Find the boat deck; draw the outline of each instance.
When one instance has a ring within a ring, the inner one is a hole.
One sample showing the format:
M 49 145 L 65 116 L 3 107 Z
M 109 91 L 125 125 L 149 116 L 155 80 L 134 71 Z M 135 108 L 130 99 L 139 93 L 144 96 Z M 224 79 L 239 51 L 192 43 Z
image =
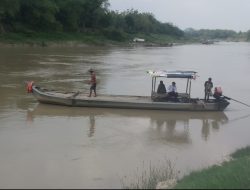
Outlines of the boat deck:
M 49 95 L 57 97 L 65 98 L 70 99 L 77 99 L 91 101 L 103 101 L 128 102 L 132 102 L 136 103 L 140 102 L 142 103 L 149 102 L 147 103 L 153 102 L 150 96 L 140 96 L 122 95 L 116 95 L 98 94 L 95 98 L 94 96 L 90 97 L 88 97 L 88 94 L 84 93 L 76 93 L 68 92 L 70 93 L 57 92 L 45 91 L 46 94 Z

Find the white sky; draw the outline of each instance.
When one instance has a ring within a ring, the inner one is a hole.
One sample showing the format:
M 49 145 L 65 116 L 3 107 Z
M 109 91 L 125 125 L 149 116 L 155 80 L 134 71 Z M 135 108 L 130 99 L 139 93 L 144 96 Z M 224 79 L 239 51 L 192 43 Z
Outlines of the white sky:
M 191 27 L 195 29 L 225 29 L 245 32 L 250 30 L 250 0 L 109 0 L 111 10 L 124 11 L 128 9 L 134 9 L 140 12 L 149 12 L 153 14 L 158 21 L 172 23 L 181 29 L 185 29 Z

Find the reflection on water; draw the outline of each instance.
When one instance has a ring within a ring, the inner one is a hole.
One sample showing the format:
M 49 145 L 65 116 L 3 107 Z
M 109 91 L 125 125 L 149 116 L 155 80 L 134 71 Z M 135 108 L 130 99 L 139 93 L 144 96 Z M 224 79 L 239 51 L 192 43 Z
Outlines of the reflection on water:
M 210 128 L 215 130 L 219 130 L 220 125 L 227 124 L 228 118 L 224 112 L 184 112 L 149 110 L 137 110 L 121 109 L 99 108 L 76 108 L 52 105 L 41 104 L 37 103 L 35 107 L 27 111 L 27 122 L 33 122 L 35 118 L 48 117 L 69 117 L 88 118 L 89 122 L 89 127 L 88 137 L 93 137 L 96 131 L 100 126 L 96 126 L 96 123 L 100 123 L 97 119 L 101 120 L 103 118 L 97 116 L 111 117 L 124 119 L 132 117 L 136 119 L 144 119 L 146 122 L 148 118 L 150 126 L 147 132 L 150 138 L 172 142 L 177 143 L 190 143 L 191 141 L 189 134 L 190 121 L 195 120 L 201 121 L 202 125 L 201 131 L 204 141 L 208 139 L 210 132 Z M 149 124 L 145 123 L 145 127 Z
M 225 120 L 218 122 L 220 121 L 214 120 L 204 119 L 202 122 L 202 136 L 204 140 L 208 140 L 210 133 L 211 128 L 213 130 L 219 130 L 220 124 L 225 124 L 226 122 Z
M 89 115 L 90 124 L 88 137 L 92 137 L 94 135 L 95 129 L 95 116 L 91 114 L 92 115 Z
M 182 124 L 184 125 L 179 127 L 179 129 L 176 125 L 182 120 L 178 120 L 172 119 L 170 118 L 165 120 L 164 122 L 162 121 L 154 120 L 152 117 L 151 120 L 152 125 L 155 121 L 156 125 L 156 128 L 152 127 L 149 132 L 152 137 L 153 135 L 155 139 L 159 139 L 164 141 L 171 142 L 176 144 L 191 143 L 191 140 L 189 134 L 189 128 L 188 121 L 183 121 Z
M 210 130 L 210 126 L 208 120 L 209 119 L 205 119 L 204 121 L 203 119 L 202 126 L 202 135 L 205 140 L 207 140 L 209 135 Z

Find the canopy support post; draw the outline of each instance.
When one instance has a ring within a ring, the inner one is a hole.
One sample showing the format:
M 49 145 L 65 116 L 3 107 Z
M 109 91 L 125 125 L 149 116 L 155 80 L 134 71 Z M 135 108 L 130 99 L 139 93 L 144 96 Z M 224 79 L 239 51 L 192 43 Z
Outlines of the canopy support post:
M 191 80 L 190 78 L 189 85 L 189 100 L 191 97 Z
M 152 83 L 151 92 L 151 96 L 152 96 L 154 89 L 154 77 L 152 77 Z
M 188 90 L 189 82 L 189 78 L 187 79 L 186 90 L 186 94 L 188 94 Z
M 156 83 L 156 77 L 154 77 L 154 91 L 155 93 Z

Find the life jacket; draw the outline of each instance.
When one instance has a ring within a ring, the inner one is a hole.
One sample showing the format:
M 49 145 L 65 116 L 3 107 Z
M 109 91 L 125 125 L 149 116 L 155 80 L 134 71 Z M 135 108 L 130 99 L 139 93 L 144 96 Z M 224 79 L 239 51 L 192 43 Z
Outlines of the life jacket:
M 222 91 L 221 87 L 215 87 L 215 89 L 214 94 L 222 96 L 220 95 L 222 95 Z
M 34 83 L 34 81 L 28 81 L 26 87 L 28 93 L 32 93 L 33 92 L 32 87 Z

